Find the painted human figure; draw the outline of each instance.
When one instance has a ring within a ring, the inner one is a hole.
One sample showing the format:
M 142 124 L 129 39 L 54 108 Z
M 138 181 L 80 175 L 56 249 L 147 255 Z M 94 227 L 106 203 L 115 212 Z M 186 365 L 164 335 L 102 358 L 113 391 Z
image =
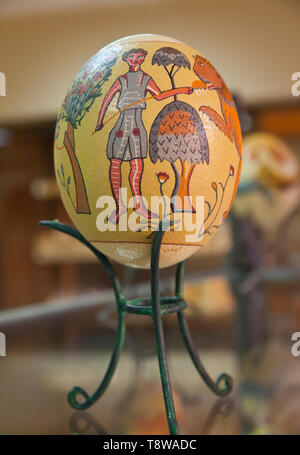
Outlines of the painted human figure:
M 134 208 L 135 212 L 147 218 L 158 217 L 145 207 L 142 197 L 141 183 L 144 165 L 143 159 L 147 157 L 148 149 L 147 133 L 142 120 L 142 112 L 146 107 L 145 96 L 148 91 L 156 100 L 162 100 L 177 94 L 191 94 L 193 90 L 191 87 L 176 88 L 162 92 L 151 77 L 141 70 L 141 65 L 144 61 L 147 54 L 146 50 L 140 48 L 130 50 L 123 53 L 122 60 L 128 63 L 129 71 L 117 78 L 106 95 L 100 110 L 97 125 L 95 131 L 103 129 L 103 120 L 107 109 L 115 95 L 119 93 L 117 108 L 121 111 L 118 120 L 109 135 L 107 146 L 107 156 L 110 161 L 110 167 L 109 176 L 112 193 L 117 207 L 110 216 L 109 221 L 117 224 L 121 215 L 127 210 L 120 196 L 121 180 L 122 182 L 121 167 L 123 161 L 128 161 L 130 165 L 129 181 L 134 201 Z

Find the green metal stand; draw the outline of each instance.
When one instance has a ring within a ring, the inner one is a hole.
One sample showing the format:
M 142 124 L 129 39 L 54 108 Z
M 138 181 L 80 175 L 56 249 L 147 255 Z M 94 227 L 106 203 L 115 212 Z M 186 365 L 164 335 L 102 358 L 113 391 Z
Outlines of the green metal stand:
M 209 388 L 216 394 L 225 397 L 232 391 L 233 381 L 231 377 L 224 373 L 219 376 L 215 383 L 207 373 L 194 346 L 184 312 L 187 305 L 183 297 L 184 262 L 179 263 L 177 267 L 175 293 L 173 297 L 160 297 L 159 282 L 159 263 L 160 249 L 163 237 L 165 231 L 157 231 L 153 240 L 151 255 L 151 298 L 128 300 L 124 298 L 119 289 L 114 270 L 108 258 L 100 252 L 90 243 L 74 228 L 56 221 L 40 221 L 41 225 L 60 231 L 75 238 L 85 245 L 92 251 L 102 264 L 109 276 L 113 287 L 118 309 L 118 327 L 116 340 L 109 365 L 103 379 L 95 393 L 90 395 L 80 387 L 76 386 L 68 393 L 68 402 L 74 409 L 85 410 L 95 403 L 103 394 L 107 388 L 112 378 L 118 363 L 119 357 L 123 347 L 125 335 L 125 313 L 132 313 L 151 316 L 154 324 L 157 353 L 169 431 L 171 435 L 179 435 L 179 430 L 174 405 L 167 361 L 162 318 L 165 314 L 177 313 L 179 328 L 185 344 L 195 367 Z M 78 402 L 78 396 L 84 397 L 84 401 Z

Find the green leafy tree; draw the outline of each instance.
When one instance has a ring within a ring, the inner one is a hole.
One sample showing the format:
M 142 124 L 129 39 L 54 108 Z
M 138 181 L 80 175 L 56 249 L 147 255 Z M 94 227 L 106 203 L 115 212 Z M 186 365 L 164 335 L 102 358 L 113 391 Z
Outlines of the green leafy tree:
M 117 55 L 110 51 L 105 58 L 101 60 L 100 65 L 97 61 L 97 55 L 91 58 L 82 68 L 76 77 L 64 100 L 57 122 L 57 135 L 61 121 L 66 121 L 66 129 L 63 143 L 69 157 L 71 163 L 75 187 L 76 196 L 75 209 L 77 213 L 89 214 L 91 213 L 84 180 L 80 166 L 76 155 L 75 140 L 75 131 L 80 126 L 83 119 L 92 106 L 96 98 L 102 94 L 102 89 L 103 85 L 109 78 L 112 72 L 111 68 L 116 63 Z

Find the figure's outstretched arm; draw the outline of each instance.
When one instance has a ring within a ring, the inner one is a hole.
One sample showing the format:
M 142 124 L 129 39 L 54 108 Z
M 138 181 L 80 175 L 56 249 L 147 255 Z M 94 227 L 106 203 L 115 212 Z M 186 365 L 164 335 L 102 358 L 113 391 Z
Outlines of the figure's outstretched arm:
M 106 95 L 104 99 L 100 110 L 98 119 L 95 131 L 100 131 L 103 127 L 103 119 L 107 108 L 117 92 L 121 91 L 121 85 L 119 79 L 117 79 L 112 86 Z
M 157 101 L 163 100 L 171 96 L 179 94 L 190 94 L 194 91 L 192 87 L 184 87 L 172 89 L 162 92 L 160 90 L 156 84 L 153 79 L 150 79 L 148 83 L 147 88 L 146 90 L 150 92 L 154 97 Z

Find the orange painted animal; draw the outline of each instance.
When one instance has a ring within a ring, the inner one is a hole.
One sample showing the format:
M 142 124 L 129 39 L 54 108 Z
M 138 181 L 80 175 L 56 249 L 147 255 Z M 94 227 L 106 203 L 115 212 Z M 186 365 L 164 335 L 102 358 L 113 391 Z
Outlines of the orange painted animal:
M 196 54 L 193 69 L 193 71 L 204 84 L 206 89 L 212 90 L 216 90 L 220 101 L 222 116 L 218 114 L 215 110 L 208 106 L 201 106 L 199 111 L 207 115 L 210 120 L 235 144 L 240 157 L 241 156 L 242 142 L 240 125 L 238 116 L 234 102 L 228 88 L 220 75 L 207 59 Z

